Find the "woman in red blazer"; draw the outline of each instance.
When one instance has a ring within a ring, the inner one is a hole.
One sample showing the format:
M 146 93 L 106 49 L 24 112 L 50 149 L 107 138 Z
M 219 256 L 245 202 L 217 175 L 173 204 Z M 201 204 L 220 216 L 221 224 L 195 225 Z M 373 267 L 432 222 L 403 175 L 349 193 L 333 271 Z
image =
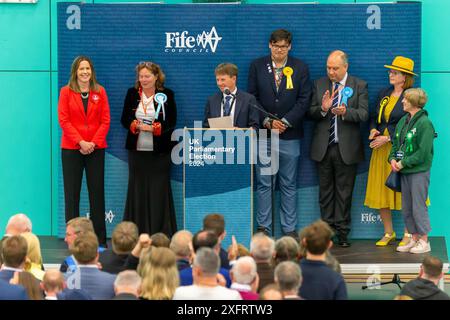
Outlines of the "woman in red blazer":
M 90 208 L 90 218 L 93 222 L 94 228 L 101 246 L 106 246 L 105 206 L 104 195 L 104 168 L 105 150 L 107 146 L 106 139 L 110 124 L 110 110 L 107 95 L 105 89 L 97 83 L 94 67 L 89 57 L 79 55 L 72 64 L 69 84 L 61 89 L 58 107 L 58 118 L 62 131 L 62 160 L 65 200 L 65 214 L 66 222 L 79 216 L 79 208 L 80 194 L 83 172 L 86 168 L 86 177 L 89 194 Z

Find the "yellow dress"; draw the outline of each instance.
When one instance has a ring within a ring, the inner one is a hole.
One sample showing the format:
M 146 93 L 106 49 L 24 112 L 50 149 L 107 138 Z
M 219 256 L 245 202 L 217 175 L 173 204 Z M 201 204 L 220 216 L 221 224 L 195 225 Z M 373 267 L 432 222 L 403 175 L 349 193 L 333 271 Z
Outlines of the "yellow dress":
M 378 149 L 373 149 L 369 169 L 368 178 L 364 205 L 370 208 L 375 209 L 388 208 L 392 210 L 401 210 L 401 193 L 393 191 L 385 186 L 385 182 L 391 171 L 391 166 L 388 162 L 388 157 L 390 153 L 392 146 L 391 142 L 387 142 Z M 397 103 L 398 97 L 391 96 L 388 103 L 384 109 L 384 113 L 383 115 L 386 121 L 388 121 L 391 113 Z M 387 127 L 382 134 L 385 136 L 389 135 Z

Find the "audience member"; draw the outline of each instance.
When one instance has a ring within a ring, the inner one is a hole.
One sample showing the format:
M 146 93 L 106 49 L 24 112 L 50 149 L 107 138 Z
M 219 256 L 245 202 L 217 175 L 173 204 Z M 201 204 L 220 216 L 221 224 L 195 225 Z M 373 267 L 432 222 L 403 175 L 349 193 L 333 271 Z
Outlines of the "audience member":
M 203 222 L 203 230 L 209 230 L 215 233 L 219 240 L 220 250 L 219 255 L 221 262 L 221 268 L 229 269 L 231 268 L 230 263 L 228 257 L 228 252 L 223 249 L 221 245 L 224 240 L 226 236 L 225 225 L 225 220 L 223 215 L 215 213 L 216 214 L 209 214 L 204 217 Z
M 116 276 L 99 270 L 97 264 L 99 255 L 98 252 L 98 241 L 94 232 L 87 232 L 77 236 L 71 247 L 71 251 L 77 263 L 78 267 L 74 273 L 68 273 L 66 277 L 68 289 L 83 289 L 95 300 L 102 300 L 114 298 L 114 281 Z
M 115 297 L 111 300 L 136 300 L 140 297 L 141 293 L 141 286 L 142 282 L 141 278 L 136 271 L 132 270 L 126 270 L 119 273 L 116 278 L 114 284 Z
M 27 251 L 28 247 L 25 238 L 20 235 L 15 235 L 4 239 L 2 246 L 3 265 L 0 271 L 0 279 L 9 282 L 13 277 L 15 272 L 22 272 L 25 266 Z
M 3 280 L 0 280 L 0 300 L 28 300 L 28 298 L 27 294 L 25 290 L 22 286 L 18 285 L 13 285 Z
M 280 263 L 284 261 L 292 261 L 298 263 L 299 255 L 299 246 L 297 241 L 293 237 L 289 236 L 283 236 L 282 238 L 278 239 L 275 243 L 274 265 L 275 267 Z
M 443 277 L 443 263 L 439 258 L 431 256 L 427 256 L 423 259 L 418 278 L 410 281 L 403 287 L 400 294 L 404 296 L 408 296 L 415 300 L 450 300 L 450 297 L 437 286 Z
M 230 272 L 230 276 L 232 281 L 231 289 L 237 290 L 240 294 L 243 300 L 258 300 L 260 296 L 256 293 L 259 284 L 259 280 L 257 272 L 257 267 L 255 262 L 252 257 L 246 256 L 248 257 L 241 257 L 234 263 Z
M 190 246 L 193 236 L 191 232 L 186 230 L 180 230 L 173 235 L 171 241 L 170 245 L 170 249 L 175 253 L 177 261 L 177 265 L 178 271 L 180 271 L 186 268 L 190 268 L 191 260 L 191 254 L 192 254 Z
M 298 264 L 292 261 L 283 261 L 276 266 L 274 274 L 275 282 L 279 287 L 282 294 L 284 300 L 303 300 L 298 294 L 299 289 L 302 283 L 302 274 L 300 268 Z
M 170 240 L 166 234 L 159 232 L 154 234 L 150 237 L 152 241 L 151 243 L 152 247 L 162 247 L 169 248 L 170 244 Z
M 211 231 L 203 230 L 198 232 L 194 235 L 192 243 L 193 247 L 194 253 L 195 254 L 199 248 L 205 247 L 213 249 L 219 256 L 220 248 L 220 244 L 217 235 Z M 190 268 L 186 268 L 180 271 L 180 285 L 182 286 L 191 285 L 193 282 L 193 271 L 191 266 Z M 227 288 L 231 286 L 231 280 L 229 274 L 229 270 L 221 267 L 219 269 L 219 279 L 225 279 Z M 223 276 L 223 278 L 220 277 Z
M 94 229 L 92 221 L 85 217 L 78 217 L 68 221 L 66 225 L 66 232 L 64 240 L 67 243 L 69 251 L 75 240 L 78 236 L 87 232 L 94 232 Z M 71 268 L 71 271 L 74 272 L 77 266 L 73 255 L 69 255 L 71 256 L 66 257 L 60 267 L 60 271 L 64 273 L 67 272 L 68 268 Z
M 260 290 L 259 295 L 260 300 L 283 300 L 283 296 L 277 284 L 273 283 L 267 285 Z
M 265 286 L 274 282 L 274 268 L 271 262 L 274 255 L 275 245 L 274 240 L 262 233 L 256 233 L 252 238 L 250 246 L 250 253 L 256 263 L 257 267 L 257 272 L 259 277 L 259 281 L 258 292 Z
M 299 296 L 305 299 L 312 300 L 347 300 L 347 291 L 345 282 L 342 276 L 327 266 L 325 262 L 326 258 L 326 251 L 334 244 L 331 240 L 332 232 L 328 224 L 320 220 L 305 228 L 304 233 L 304 238 L 301 240 L 307 251 L 306 259 L 301 259 L 300 264 L 303 276 L 303 281 L 299 291 Z
M 112 244 L 112 250 L 110 249 L 105 250 L 99 254 L 99 261 L 102 267 L 102 271 L 104 271 L 113 274 L 117 274 L 126 269 L 126 261 L 129 255 L 138 242 L 139 235 L 137 226 L 133 222 L 123 221 L 116 226 L 113 232 L 111 240 Z
M 27 243 L 27 257 L 25 265 L 24 270 L 30 272 L 34 277 L 40 281 L 42 281 L 45 272 L 43 270 L 43 264 L 40 246 L 40 242 L 37 236 L 30 232 L 26 232 L 21 234 L 22 237 L 24 237 Z
M 45 295 L 45 300 L 57 300 L 57 294 L 63 291 L 66 287 L 66 286 L 63 274 L 58 270 L 51 270 L 46 271 L 40 286 Z
M 172 299 L 176 288 L 179 286 L 179 276 L 176 264 L 176 256 L 170 249 L 163 247 L 153 247 L 141 257 L 138 268 L 138 272 L 142 279 L 141 297 L 148 300 L 168 300 Z
M 173 300 L 242 300 L 239 292 L 224 287 L 218 284 L 217 277 L 220 267 L 220 259 L 216 251 L 211 248 L 205 247 L 201 247 L 196 252 L 194 260 L 192 272 L 193 278 L 193 285 L 178 287 L 175 292 Z

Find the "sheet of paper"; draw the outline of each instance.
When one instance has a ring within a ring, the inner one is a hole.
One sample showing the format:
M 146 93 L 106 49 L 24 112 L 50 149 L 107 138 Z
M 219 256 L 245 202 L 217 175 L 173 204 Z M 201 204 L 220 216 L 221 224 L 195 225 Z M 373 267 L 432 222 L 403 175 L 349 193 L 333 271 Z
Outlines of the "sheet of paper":
M 209 118 L 208 121 L 209 125 L 211 129 L 216 129 L 233 128 L 233 120 L 231 116 L 227 116 L 225 117 Z

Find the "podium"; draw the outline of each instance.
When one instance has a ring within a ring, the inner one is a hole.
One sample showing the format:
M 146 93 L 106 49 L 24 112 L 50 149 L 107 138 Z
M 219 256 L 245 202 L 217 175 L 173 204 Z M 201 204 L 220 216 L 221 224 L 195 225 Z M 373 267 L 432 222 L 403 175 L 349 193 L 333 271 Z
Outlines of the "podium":
M 247 129 L 218 129 L 184 128 L 183 147 L 183 215 L 184 228 L 194 233 L 202 229 L 204 215 L 212 213 L 218 213 L 223 215 L 225 219 L 225 228 L 227 235 L 223 242 L 225 250 L 231 243 L 231 236 L 235 235 L 237 242 L 249 247 L 253 230 L 253 166 L 254 160 L 253 147 L 256 138 L 253 130 Z

